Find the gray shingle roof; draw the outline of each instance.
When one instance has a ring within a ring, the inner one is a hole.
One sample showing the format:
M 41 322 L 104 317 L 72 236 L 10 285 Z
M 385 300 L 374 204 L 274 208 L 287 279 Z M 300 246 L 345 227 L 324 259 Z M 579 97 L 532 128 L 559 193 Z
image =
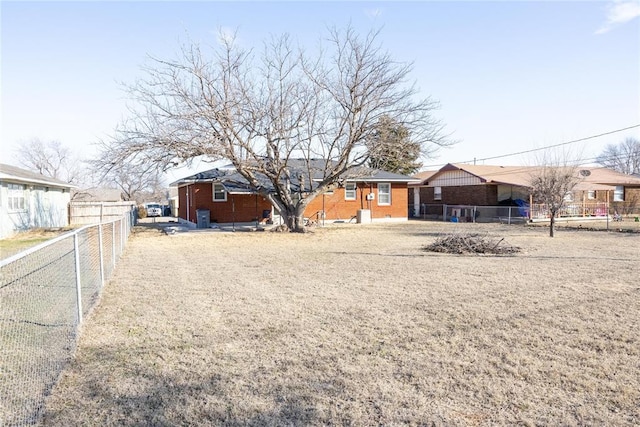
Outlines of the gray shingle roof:
M 26 183 L 33 183 L 43 185 L 67 188 L 75 188 L 76 186 L 63 181 L 45 176 L 38 173 L 13 166 L 5 164 L 0 164 L 0 179 L 4 181 L 10 181 Z
M 229 193 L 252 193 L 256 191 L 242 175 L 233 169 L 220 169 L 216 168 L 185 177 L 170 184 L 173 187 L 202 182 L 222 183 Z M 304 185 L 303 191 L 309 191 L 317 186 L 317 182 L 321 181 L 325 176 L 328 161 L 320 159 L 313 159 L 309 161 L 300 159 L 292 159 L 287 162 L 287 168 L 288 176 L 292 190 L 297 191 Z M 369 182 L 418 182 L 415 178 L 389 172 L 364 167 L 360 167 L 351 170 L 342 177 L 346 181 Z M 256 174 L 261 186 L 269 191 L 274 191 L 273 185 L 263 174 Z M 283 179 L 287 176 L 283 173 Z M 300 177 L 304 177 L 301 181 Z

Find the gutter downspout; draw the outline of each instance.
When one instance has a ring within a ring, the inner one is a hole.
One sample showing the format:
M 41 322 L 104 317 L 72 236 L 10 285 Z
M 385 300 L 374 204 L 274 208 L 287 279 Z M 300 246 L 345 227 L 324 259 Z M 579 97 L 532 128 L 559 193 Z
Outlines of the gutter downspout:
M 189 221 L 190 221 L 190 207 L 189 188 L 189 184 L 187 184 L 186 187 L 186 220 Z

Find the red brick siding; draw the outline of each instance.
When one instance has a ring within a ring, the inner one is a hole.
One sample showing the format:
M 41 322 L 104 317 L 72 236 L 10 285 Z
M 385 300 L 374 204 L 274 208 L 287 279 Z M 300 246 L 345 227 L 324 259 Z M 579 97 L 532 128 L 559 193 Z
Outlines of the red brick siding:
M 497 196 L 497 186 L 493 185 L 475 185 L 471 186 L 447 186 L 441 187 L 441 200 L 434 200 L 434 187 L 420 187 L 420 204 L 434 204 L 465 205 L 492 206 L 498 205 Z
M 345 200 L 345 192 L 344 188 L 339 188 L 334 190 L 333 194 L 320 195 L 310 202 L 305 211 L 305 217 L 311 218 L 315 219 L 318 212 L 324 210 L 326 219 L 331 220 L 348 220 L 356 216 L 358 209 L 370 209 L 372 219 L 387 218 L 408 218 L 408 192 L 406 183 L 391 183 L 391 205 L 378 205 L 378 189 L 377 182 L 371 185 L 358 182 L 356 192 L 356 200 Z M 366 195 L 372 192 L 376 195 L 373 201 L 366 201 Z
M 613 200 L 613 189 L 610 193 L 610 209 L 622 214 L 637 213 L 639 209 L 640 203 L 640 188 L 634 187 L 625 187 L 624 194 L 624 201 L 620 202 L 619 201 L 615 202 Z
M 356 192 L 356 200 L 345 200 L 343 188 L 336 189 L 332 195 L 317 196 L 307 207 L 304 214 L 308 218 L 316 218 L 319 211 L 325 210 L 326 214 L 325 218 L 329 220 L 348 220 L 356 216 L 358 209 L 371 209 L 371 218 L 408 218 L 408 208 L 407 187 L 406 183 L 391 183 L 391 204 L 387 206 L 378 205 L 378 191 L 377 184 L 372 185 L 358 184 Z M 227 202 L 213 202 L 212 183 L 200 183 L 181 187 L 178 192 L 179 202 L 179 217 L 197 223 L 196 210 L 201 209 L 209 209 L 211 222 L 227 223 L 232 221 L 239 222 L 249 222 L 262 217 L 262 211 L 271 209 L 271 204 L 261 196 L 257 196 L 258 202 L 256 209 L 256 195 L 235 195 L 227 194 Z M 375 193 L 375 199 L 371 201 L 366 201 L 366 195 L 371 192 Z M 235 217 L 232 211 L 232 197 L 235 204 Z M 189 193 L 189 204 L 187 207 L 187 189 Z
M 625 187 L 624 192 L 624 201 L 614 201 L 614 190 L 595 190 L 595 199 L 588 199 L 588 191 L 573 191 L 573 197 L 574 203 L 580 203 L 584 202 L 587 206 L 591 203 L 603 203 L 607 202 L 607 195 L 608 193 L 609 213 L 617 212 L 623 214 L 637 212 L 638 208 L 640 205 L 640 188 L 632 187 Z
M 262 214 L 263 210 L 271 210 L 271 205 L 266 199 L 261 196 L 251 195 L 239 195 L 227 194 L 227 202 L 213 202 L 212 183 L 198 183 L 179 188 L 179 217 L 197 223 L 196 210 L 201 209 L 206 209 L 210 210 L 210 221 L 220 223 L 241 222 L 250 222 L 262 218 Z M 187 189 L 189 192 L 189 204 L 187 207 Z M 190 216 L 187 218 L 187 211 Z

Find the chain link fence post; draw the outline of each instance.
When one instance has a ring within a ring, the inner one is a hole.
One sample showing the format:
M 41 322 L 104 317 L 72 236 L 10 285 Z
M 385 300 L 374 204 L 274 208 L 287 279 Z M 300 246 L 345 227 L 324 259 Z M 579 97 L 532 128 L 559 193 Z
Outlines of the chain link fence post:
M 74 242 L 75 270 L 76 297 L 77 303 L 77 325 L 80 325 L 82 322 L 82 300 L 81 281 L 80 258 L 79 244 L 78 241 L 79 237 L 77 232 L 73 236 Z
M 100 288 L 104 287 L 105 280 L 104 265 L 103 242 L 103 225 L 99 223 L 98 228 L 98 239 L 99 255 L 100 277 Z
M 44 411 L 45 399 L 57 382 L 60 374 L 72 359 L 77 343 L 80 326 L 89 311 L 96 303 L 108 277 L 112 274 L 116 265 L 116 245 L 120 244 L 121 256 L 131 229 L 130 223 L 123 218 L 103 224 L 88 225 L 74 231 L 66 233 L 7 258 L 0 260 L 0 426 L 24 426 L 39 425 Z M 119 224 L 120 242 L 116 243 L 116 228 Z M 111 262 L 106 261 L 110 252 L 112 257 Z M 111 234 L 111 249 L 108 241 Z M 106 228 L 111 227 L 110 235 Z

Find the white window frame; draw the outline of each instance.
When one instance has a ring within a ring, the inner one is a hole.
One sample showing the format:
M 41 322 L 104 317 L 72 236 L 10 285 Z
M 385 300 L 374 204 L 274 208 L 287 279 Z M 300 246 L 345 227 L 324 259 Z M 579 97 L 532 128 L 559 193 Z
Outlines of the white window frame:
M 616 202 L 620 202 L 624 201 L 624 186 L 615 186 L 614 194 L 613 197 L 613 201 Z
M 392 191 L 391 183 L 378 183 L 377 187 L 378 191 L 378 196 L 377 198 L 378 202 L 377 204 L 381 206 L 386 206 L 391 205 L 391 189 Z M 383 190 L 384 187 L 388 187 L 388 191 Z M 384 200 L 388 198 L 388 201 Z
M 434 189 L 434 200 L 442 200 L 442 187 L 440 186 L 435 186 Z
M 345 185 L 345 200 L 356 200 L 357 194 L 357 189 L 356 182 L 346 182 Z
M 226 202 L 227 200 L 227 192 L 223 185 L 218 183 L 213 183 L 212 186 L 212 193 L 213 201 L 216 202 Z M 216 198 L 217 194 L 221 194 L 225 197 L 223 198 Z M 216 188 L 218 188 L 218 191 L 216 191 Z
M 595 200 L 596 198 L 596 190 L 588 190 L 587 194 L 587 198 L 590 200 Z
M 7 203 L 8 210 L 13 212 L 18 211 L 22 211 L 26 210 L 26 194 L 25 196 L 26 187 L 25 185 L 19 184 L 8 183 L 7 188 L 8 192 Z

